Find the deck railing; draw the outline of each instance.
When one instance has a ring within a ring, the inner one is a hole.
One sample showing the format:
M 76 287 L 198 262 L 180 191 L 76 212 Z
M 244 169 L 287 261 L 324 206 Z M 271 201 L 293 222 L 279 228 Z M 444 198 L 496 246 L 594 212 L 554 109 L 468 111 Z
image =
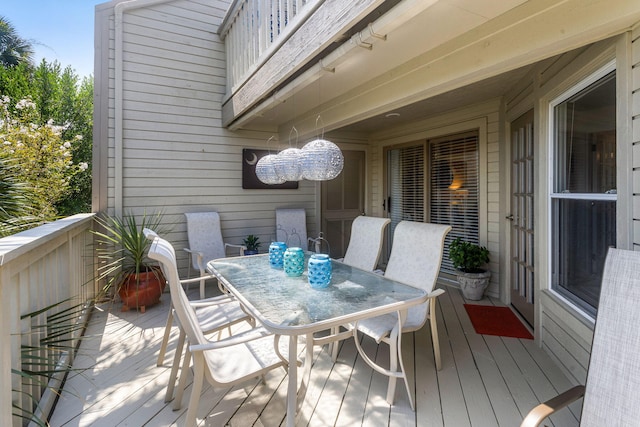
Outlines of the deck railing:
M 43 348 L 42 339 L 55 333 L 51 324 L 51 315 L 75 305 L 81 306 L 95 295 L 93 260 L 91 227 L 93 214 L 79 214 L 20 233 L 0 239 L 0 276 L 1 350 L 0 361 L 2 368 L 0 391 L 0 426 L 22 425 L 24 420 L 12 415 L 13 405 L 35 411 L 34 405 L 48 389 L 41 380 L 33 379 L 13 373 L 19 371 L 24 372 L 23 353 L 26 346 L 37 347 L 35 357 L 51 358 L 50 351 Z M 68 332 L 71 347 L 81 332 Z M 71 361 L 74 354 L 56 354 Z M 55 304 L 59 305 L 42 313 L 37 312 Z
M 227 59 L 227 92 L 231 94 L 284 43 L 324 0 L 234 0 L 220 28 L 220 35 L 225 41 Z

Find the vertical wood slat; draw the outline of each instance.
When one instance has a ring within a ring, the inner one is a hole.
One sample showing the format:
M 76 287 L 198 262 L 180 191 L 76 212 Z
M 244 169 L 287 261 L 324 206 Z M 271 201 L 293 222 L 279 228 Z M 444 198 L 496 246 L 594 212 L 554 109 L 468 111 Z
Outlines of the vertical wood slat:
M 228 91 L 239 83 L 244 76 L 259 63 L 261 59 L 280 38 L 284 37 L 288 34 L 293 23 L 302 18 L 301 9 L 322 0 L 243 0 L 235 9 L 236 14 L 224 36 L 228 57 L 227 61 L 228 79 Z
M 3 342 L 12 344 L 1 353 L 1 366 L 20 370 L 22 365 L 21 345 L 38 346 L 40 339 L 47 335 L 47 331 L 42 329 L 34 329 L 34 325 L 45 325 L 50 312 L 40 314 L 32 319 L 21 319 L 22 315 L 38 310 L 70 298 L 74 299 L 65 305 L 67 306 L 86 300 L 94 294 L 92 283 L 93 276 L 91 268 L 93 261 L 90 246 L 91 238 L 88 232 L 92 224 L 92 214 L 82 214 L 1 239 L 0 263 L 1 293 L 3 312 L 3 329 L 10 337 Z M 30 395 L 37 401 L 44 388 L 35 380 L 26 380 L 10 373 L 12 369 L 6 369 L 6 374 L 3 378 L 0 394 L 10 404 L 15 403 L 24 408 L 29 408 L 32 402 Z M 12 412 L 5 404 L 1 411 L 0 424 L 5 425 L 20 424 L 17 419 L 10 421 Z M 37 356 L 48 356 L 42 350 Z

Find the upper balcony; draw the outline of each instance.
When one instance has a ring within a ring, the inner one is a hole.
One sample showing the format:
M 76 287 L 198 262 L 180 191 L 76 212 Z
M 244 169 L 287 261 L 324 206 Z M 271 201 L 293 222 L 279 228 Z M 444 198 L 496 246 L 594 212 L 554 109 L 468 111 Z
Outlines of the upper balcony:
M 390 1 L 372 0 L 349 2 L 318 0 L 276 0 L 270 1 L 234 0 L 218 32 L 225 42 L 227 57 L 227 90 L 223 111 L 223 125 L 230 125 L 266 98 L 278 92 L 315 65 L 325 70 L 332 70 L 330 64 L 322 64 L 323 58 L 336 49 L 347 39 L 357 33 L 357 44 L 370 50 L 372 43 L 362 37 L 363 22 L 373 21 L 372 13 L 378 16 L 397 4 L 398 0 Z M 305 86 L 316 78 L 311 73 L 306 77 Z M 376 36 L 370 28 L 369 37 Z
M 597 33 L 605 28 L 615 34 L 617 30 L 635 22 L 635 11 L 609 13 L 594 12 L 589 20 L 571 20 L 574 11 L 590 7 L 591 3 L 583 0 L 550 3 L 541 1 L 507 0 L 498 2 L 486 0 L 361 0 L 353 1 L 331 0 L 233 0 L 218 32 L 226 45 L 227 87 L 223 101 L 222 124 L 230 129 L 263 129 L 286 136 L 294 124 L 302 140 L 316 131 L 316 119 L 321 114 L 325 130 L 365 130 L 369 134 L 383 130 L 385 113 L 400 112 L 406 123 L 458 107 L 463 102 L 468 105 L 501 96 L 504 90 L 519 81 L 535 63 L 602 37 Z M 553 29 L 562 27 L 561 34 Z
M 522 0 L 508 0 L 497 5 L 489 2 L 430 0 L 362 0 L 350 2 L 335 0 L 276 0 L 270 1 L 234 0 L 219 28 L 219 34 L 226 46 L 227 92 L 223 100 L 222 124 L 232 129 L 282 127 L 289 129 L 293 122 L 302 135 L 308 134 L 314 129 L 317 115 L 322 111 L 324 123 L 335 129 L 383 111 L 389 106 L 377 105 L 378 92 L 415 74 L 429 66 L 436 72 L 435 65 L 455 54 L 474 50 L 479 37 L 490 38 L 498 32 L 497 27 L 487 29 L 486 35 L 467 36 L 472 31 L 500 16 L 505 22 L 522 18 Z M 418 83 L 394 90 L 393 109 L 416 102 L 425 88 Z M 328 111 L 345 102 L 356 102 L 370 110 L 350 119 L 343 111 L 334 114 Z M 439 87 L 439 91 L 452 89 Z

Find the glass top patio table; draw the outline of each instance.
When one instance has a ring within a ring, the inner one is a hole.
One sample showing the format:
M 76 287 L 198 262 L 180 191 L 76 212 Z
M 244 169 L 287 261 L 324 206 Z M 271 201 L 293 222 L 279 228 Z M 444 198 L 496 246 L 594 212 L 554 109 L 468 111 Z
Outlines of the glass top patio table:
M 383 276 L 351 267 L 332 259 L 332 278 L 329 286 L 323 289 L 314 289 L 308 283 L 307 270 L 300 277 L 288 277 L 282 269 L 275 269 L 270 266 L 268 254 L 220 259 L 208 262 L 207 268 L 265 328 L 276 334 L 289 336 L 289 361 L 297 358 L 297 336 L 306 335 L 306 356 L 303 363 L 305 372 L 299 389 L 297 385 L 297 363 L 288 363 L 287 409 L 286 426 L 291 427 L 296 426 L 296 414 L 308 387 L 313 356 L 313 346 L 321 343 L 314 338 L 314 333 L 387 313 L 398 312 L 400 320 L 409 307 L 425 302 L 427 298 L 426 291 L 388 279 Z M 329 337 L 333 341 L 344 338 L 343 332 Z M 305 257 L 305 267 L 311 254 L 307 253 Z
M 282 269 L 275 269 L 270 266 L 268 254 L 261 255 L 227 258 L 210 261 L 207 266 L 210 272 L 216 276 L 265 327 L 275 333 L 286 335 L 299 335 L 348 323 L 357 320 L 406 309 L 426 301 L 427 297 L 426 291 L 388 279 L 381 275 L 351 267 L 343 263 L 332 260 L 332 277 L 329 287 L 322 289 L 314 289 L 308 284 L 307 269 L 300 277 L 288 277 Z M 305 267 L 310 256 L 308 252 L 305 257 Z

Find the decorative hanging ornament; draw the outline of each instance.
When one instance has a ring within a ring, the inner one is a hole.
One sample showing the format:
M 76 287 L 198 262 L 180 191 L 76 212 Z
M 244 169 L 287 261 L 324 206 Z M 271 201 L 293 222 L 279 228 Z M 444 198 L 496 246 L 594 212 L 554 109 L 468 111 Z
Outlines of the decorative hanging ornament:
M 300 181 L 302 178 L 302 169 L 300 160 L 301 156 L 301 150 L 297 148 L 287 148 L 279 153 L 274 160 L 275 171 L 278 176 L 286 181 Z
M 277 156 L 273 154 L 269 154 L 259 159 L 256 165 L 255 169 L 256 175 L 261 182 L 271 185 L 280 184 L 284 183 L 285 179 L 280 178 L 276 172 L 274 162 Z
M 344 158 L 340 149 L 336 144 L 324 139 L 316 139 L 306 144 L 301 150 L 301 162 L 304 179 L 316 181 L 329 180 L 336 178 L 342 171 L 344 164 Z

